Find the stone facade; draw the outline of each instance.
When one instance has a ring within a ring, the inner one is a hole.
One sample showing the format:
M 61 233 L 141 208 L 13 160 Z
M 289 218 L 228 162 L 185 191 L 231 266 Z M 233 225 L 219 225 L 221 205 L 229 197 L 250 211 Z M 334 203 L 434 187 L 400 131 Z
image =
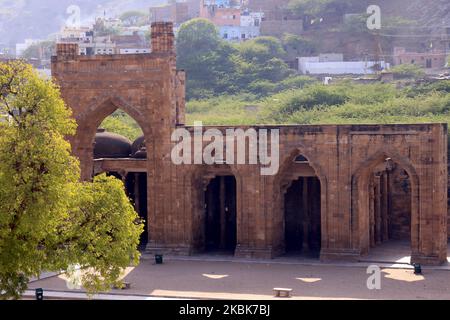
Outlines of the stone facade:
M 298 216 L 304 228 L 302 234 L 313 249 L 319 247 L 319 255 L 323 261 L 340 259 L 355 260 L 368 253 L 373 246 L 371 232 L 374 227 L 376 212 L 392 213 L 392 227 L 400 236 L 408 223 L 413 263 L 441 264 L 447 259 L 447 128 L 444 124 L 381 125 L 316 125 L 239 127 L 244 130 L 278 129 L 280 133 L 280 170 L 276 176 L 261 176 L 260 165 L 175 165 L 171 160 L 171 152 L 175 145 L 171 140 L 172 131 L 183 127 L 193 134 L 194 128 L 185 126 L 185 76 L 183 71 L 177 71 L 172 23 L 155 23 L 152 27 L 152 53 L 138 55 L 78 56 L 76 45 L 66 44 L 58 45 L 58 55 L 52 58 L 52 73 L 61 88 L 62 97 L 72 109 L 78 124 L 77 135 L 70 139 L 74 154 L 81 160 L 82 178 L 87 180 L 100 171 L 147 172 L 148 240 L 147 251 L 189 255 L 206 250 L 209 244 L 216 242 L 220 248 L 225 248 L 224 242 L 236 244 L 233 253 L 240 257 L 273 258 L 286 252 L 286 218 L 296 216 L 287 214 L 291 207 L 295 209 L 295 200 L 288 201 L 285 195 L 302 189 L 303 199 L 298 206 L 314 205 Z M 95 133 L 103 120 L 117 109 L 123 110 L 136 120 L 144 132 L 147 159 L 94 160 L 93 154 Z M 375 205 L 383 200 L 374 196 L 375 183 L 381 174 L 401 169 L 391 180 L 396 201 L 405 198 L 406 204 L 393 203 L 390 211 L 375 211 Z M 209 238 L 211 225 L 222 235 L 218 239 Z M 224 132 L 230 127 L 204 127 L 203 130 L 214 129 Z M 403 189 L 396 176 L 409 182 Z M 228 242 L 227 237 L 235 233 L 234 242 Z M 227 228 L 235 229 L 225 234 Z M 235 221 L 226 221 L 233 216 Z

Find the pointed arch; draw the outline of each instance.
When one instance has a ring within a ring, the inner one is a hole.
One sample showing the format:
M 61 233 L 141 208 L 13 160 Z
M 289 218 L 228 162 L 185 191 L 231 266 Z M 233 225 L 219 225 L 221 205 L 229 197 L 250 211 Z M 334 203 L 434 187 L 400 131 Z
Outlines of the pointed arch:
M 319 181 L 321 193 L 320 198 L 321 237 L 321 246 L 322 250 L 328 246 L 328 187 L 327 178 L 322 168 L 312 154 L 308 152 L 306 148 L 302 145 L 297 145 L 297 147 L 291 149 L 291 150 L 281 163 L 279 173 L 274 179 L 274 199 L 272 209 L 275 215 L 273 220 L 274 228 L 278 230 L 274 233 L 274 237 L 277 233 L 278 237 L 274 238 L 274 246 L 276 250 L 281 252 L 285 250 L 276 248 L 280 246 L 280 242 L 284 242 L 284 222 L 285 216 L 284 209 L 284 203 L 285 193 L 293 182 L 291 178 L 286 178 L 286 174 L 290 169 L 292 165 L 295 165 L 295 160 L 298 156 L 302 156 L 308 160 L 308 165 L 314 170 L 315 174 Z
M 78 125 L 78 133 L 82 133 L 80 137 L 86 136 L 86 139 L 90 139 L 86 135 L 86 132 L 93 131 L 93 128 L 97 129 L 103 121 L 106 118 L 119 109 L 128 114 L 141 128 L 144 133 L 144 136 L 151 136 L 151 128 L 149 128 L 147 124 L 148 119 L 138 110 L 140 109 L 128 104 L 121 96 L 111 96 L 103 98 L 99 103 L 99 99 L 94 99 L 90 105 L 76 118 Z
M 327 187 L 327 178 L 323 171 L 321 167 L 312 155 L 305 151 L 306 147 L 301 146 L 291 150 L 280 166 L 279 172 L 275 179 L 277 185 L 283 184 L 283 176 L 298 156 L 303 156 L 309 161 L 308 164 L 312 167 L 320 181 L 323 188 Z
M 352 176 L 351 207 L 351 217 L 352 243 L 361 250 L 362 255 L 367 254 L 370 248 L 369 231 L 369 214 L 368 209 L 369 198 L 368 194 L 369 190 L 370 177 L 375 168 L 389 158 L 395 163 L 399 165 L 402 169 L 406 171 L 411 181 L 411 245 L 412 255 L 419 252 L 420 222 L 420 207 L 419 178 L 415 168 L 407 158 L 388 148 L 384 148 L 377 151 L 360 164 Z
M 80 114 L 76 116 L 76 121 L 78 125 L 77 130 L 76 139 L 72 139 L 72 146 L 74 153 L 81 161 L 82 180 L 88 180 L 92 178 L 93 170 L 93 155 L 95 136 L 98 128 L 104 119 L 119 109 L 128 114 L 142 129 L 146 142 L 147 150 L 153 150 L 151 137 L 153 137 L 152 129 L 148 124 L 148 120 L 140 110 L 140 108 L 135 107 L 126 102 L 121 96 L 103 96 L 102 97 L 94 98 L 84 111 Z

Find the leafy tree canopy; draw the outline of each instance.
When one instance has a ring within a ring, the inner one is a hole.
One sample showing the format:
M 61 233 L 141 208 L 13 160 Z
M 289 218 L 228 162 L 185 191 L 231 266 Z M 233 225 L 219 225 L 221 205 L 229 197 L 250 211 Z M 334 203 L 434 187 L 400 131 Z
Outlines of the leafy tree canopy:
M 414 64 L 402 64 L 393 67 L 389 70 L 394 74 L 394 77 L 398 79 L 415 78 L 419 78 L 424 76 L 425 72 L 421 67 Z
M 368 1 L 354 0 L 291 0 L 288 6 L 292 11 L 300 15 L 310 16 L 315 17 L 328 15 L 333 14 L 343 14 L 350 9 L 354 10 L 358 10 L 362 8 L 367 5 Z
M 74 270 L 76 264 L 83 272 L 82 283 L 89 293 L 107 290 L 114 284 L 118 284 L 121 271 L 132 263 L 137 264 L 139 256 L 137 247 L 143 226 L 126 195 L 121 181 L 103 175 L 90 182 L 80 183 L 79 161 L 71 155 L 70 145 L 65 138 L 75 133 L 76 125 L 71 118 L 71 113 L 62 100 L 57 86 L 49 80 L 43 79 L 27 64 L 15 61 L 0 64 L 0 145 L 0 299 L 18 298 L 25 289 L 30 278 L 46 271 Z
M 187 93 L 188 99 L 201 99 L 226 93 L 233 94 L 261 89 L 261 86 L 249 86 L 256 81 L 281 81 L 293 72 L 283 61 L 286 52 L 281 41 L 272 37 L 261 37 L 238 44 L 233 45 L 220 38 L 217 29 L 210 21 L 203 19 L 194 19 L 181 26 L 177 40 L 178 68 L 186 70 L 188 76 L 187 87 Z
M 119 18 L 123 23 L 126 26 L 139 26 L 144 25 L 149 22 L 149 17 L 147 13 L 143 11 L 135 10 L 131 10 L 133 11 L 128 11 L 122 14 Z
M 45 41 L 35 44 L 34 44 L 29 47 L 23 52 L 22 57 L 26 59 L 50 59 L 50 58 L 53 53 L 55 49 L 55 42 L 53 41 Z

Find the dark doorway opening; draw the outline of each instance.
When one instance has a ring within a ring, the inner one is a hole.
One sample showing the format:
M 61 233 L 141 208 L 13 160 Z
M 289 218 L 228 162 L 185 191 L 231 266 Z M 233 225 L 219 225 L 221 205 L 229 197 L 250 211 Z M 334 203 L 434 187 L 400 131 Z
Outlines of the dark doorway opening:
M 141 236 L 140 243 L 140 247 L 144 249 L 148 242 L 149 237 L 148 228 L 148 217 L 147 194 L 147 173 L 128 173 L 125 183 L 126 189 L 127 194 L 135 208 L 135 209 L 139 216 L 144 222 L 145 229 Z
M 389 158 L 385 162 L 376 167 L 369 180 L 369 221 L 370 247 L 372 248 L 391 241 L 402 242 L 410 245 L 411 235 L 411 182 L 408 173 Z
M 287 191 L 284 204 L 285 212 L 285 248 L 287 254 L 300 254 L 310 256 L 316 258 L 320 256 L 321 244 L 321 191 L 320 180 L 316 177 L 301 177 L 295 180 Z
M 215 252 L 234 253 L 237 243 L 237 199 L 236 195 L 237 187 L 235 176 L 219 176 L 210 181 L 205 194 L 205 252 Z

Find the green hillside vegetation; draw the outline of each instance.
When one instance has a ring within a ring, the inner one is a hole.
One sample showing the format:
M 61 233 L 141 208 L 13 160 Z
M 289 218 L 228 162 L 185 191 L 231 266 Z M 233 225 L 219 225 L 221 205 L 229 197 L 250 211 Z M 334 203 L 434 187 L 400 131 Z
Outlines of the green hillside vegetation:
M 202 121 L 205 125 L 274 124 L 325 124 L 402 123 L 442 122 L 450 123 L 450 81 L 443 81 L 432 84 L 408 86 L 402 89 L 396 89 L 395 85 L 387 84 L 378 84 L 362 85 L 344 81 L 331 85 L 311 84 L 302 89 L 288 90 L 257 100 L 249 100 L 247 96 L 223 97 L 200 101 L 192 101 L 188 103 L 187 112 L 188 123 L 191 124 L 195 121 Z
M 201 121 L 205 125 L 241 125 L 264 124 L 363 124 L 378 123 L 382 124 L 403 123 L 428 123 L 433 122 L 450 123 L 450 81 L 441 81 L 429 84 L 408 85 L 401 89 L 397 89 L 395 84 L 357 84 L 347 81 L 343 81 L 327 86 L 311 81 L 306 84 L 300 81 L 305 87 L 285 90 L 262 98 L 251 94 L 229 95 L 207 99 L 189 101 L 187 105 L 187 124 L 192 125 L 197 121 Z M 101 126 L 109 131 L 123 135 L 133 140 L 142 134 L 141 129 L 137 123 L 125 113 L 119 110 L 105 120 Z
M 109 132 L 115 133 L 124 136 L 133 141 L 143 134 L 142 130 L 135 120 L 123 111 L 122 110 L 118 110 L 110 116 L 105 119 L 100 126 L 101 128 L 105 129 Z
M 283 60 L 289 52 L 296 51 L 314 52 L 314 44 L 302 38 L 286 35 L 282 40 L 270 37 L 261 37 L 238 44 L 232 44 L 220 38 L 214 25 L 203 19 L 194 19 L 182 25 L 177 37 L 178 68 L 187 71 L 187 123 L 191 125 L 196 121 L 201 121 L 206 125 L 294 124 L 336 124 L 450 122 L 450 80 L 431 83 L 416 82 L 425 75 L 422 69 L 413 65 L 401 65 L 391 69 L 397 81 L 393 84 L 357 84 L 352 81 L 339 81 L 327 86 L 322 84 L 312 77 L 296 75 Z M 133 140 L 142 133 L 138 125 L 123 112 L 117 112 L 103 122 L 102 126 L 109 131 L 119 133 Z M 334 11 L 337 1 L 326 0 L 322 3 L 327 10 Z
M 389 71 L 393 73 L 395 78 L 397 79 L 420 78 L 424 76 L 425 72 L 421 67 L 414 64 L 403 64 L 392 67 Z

